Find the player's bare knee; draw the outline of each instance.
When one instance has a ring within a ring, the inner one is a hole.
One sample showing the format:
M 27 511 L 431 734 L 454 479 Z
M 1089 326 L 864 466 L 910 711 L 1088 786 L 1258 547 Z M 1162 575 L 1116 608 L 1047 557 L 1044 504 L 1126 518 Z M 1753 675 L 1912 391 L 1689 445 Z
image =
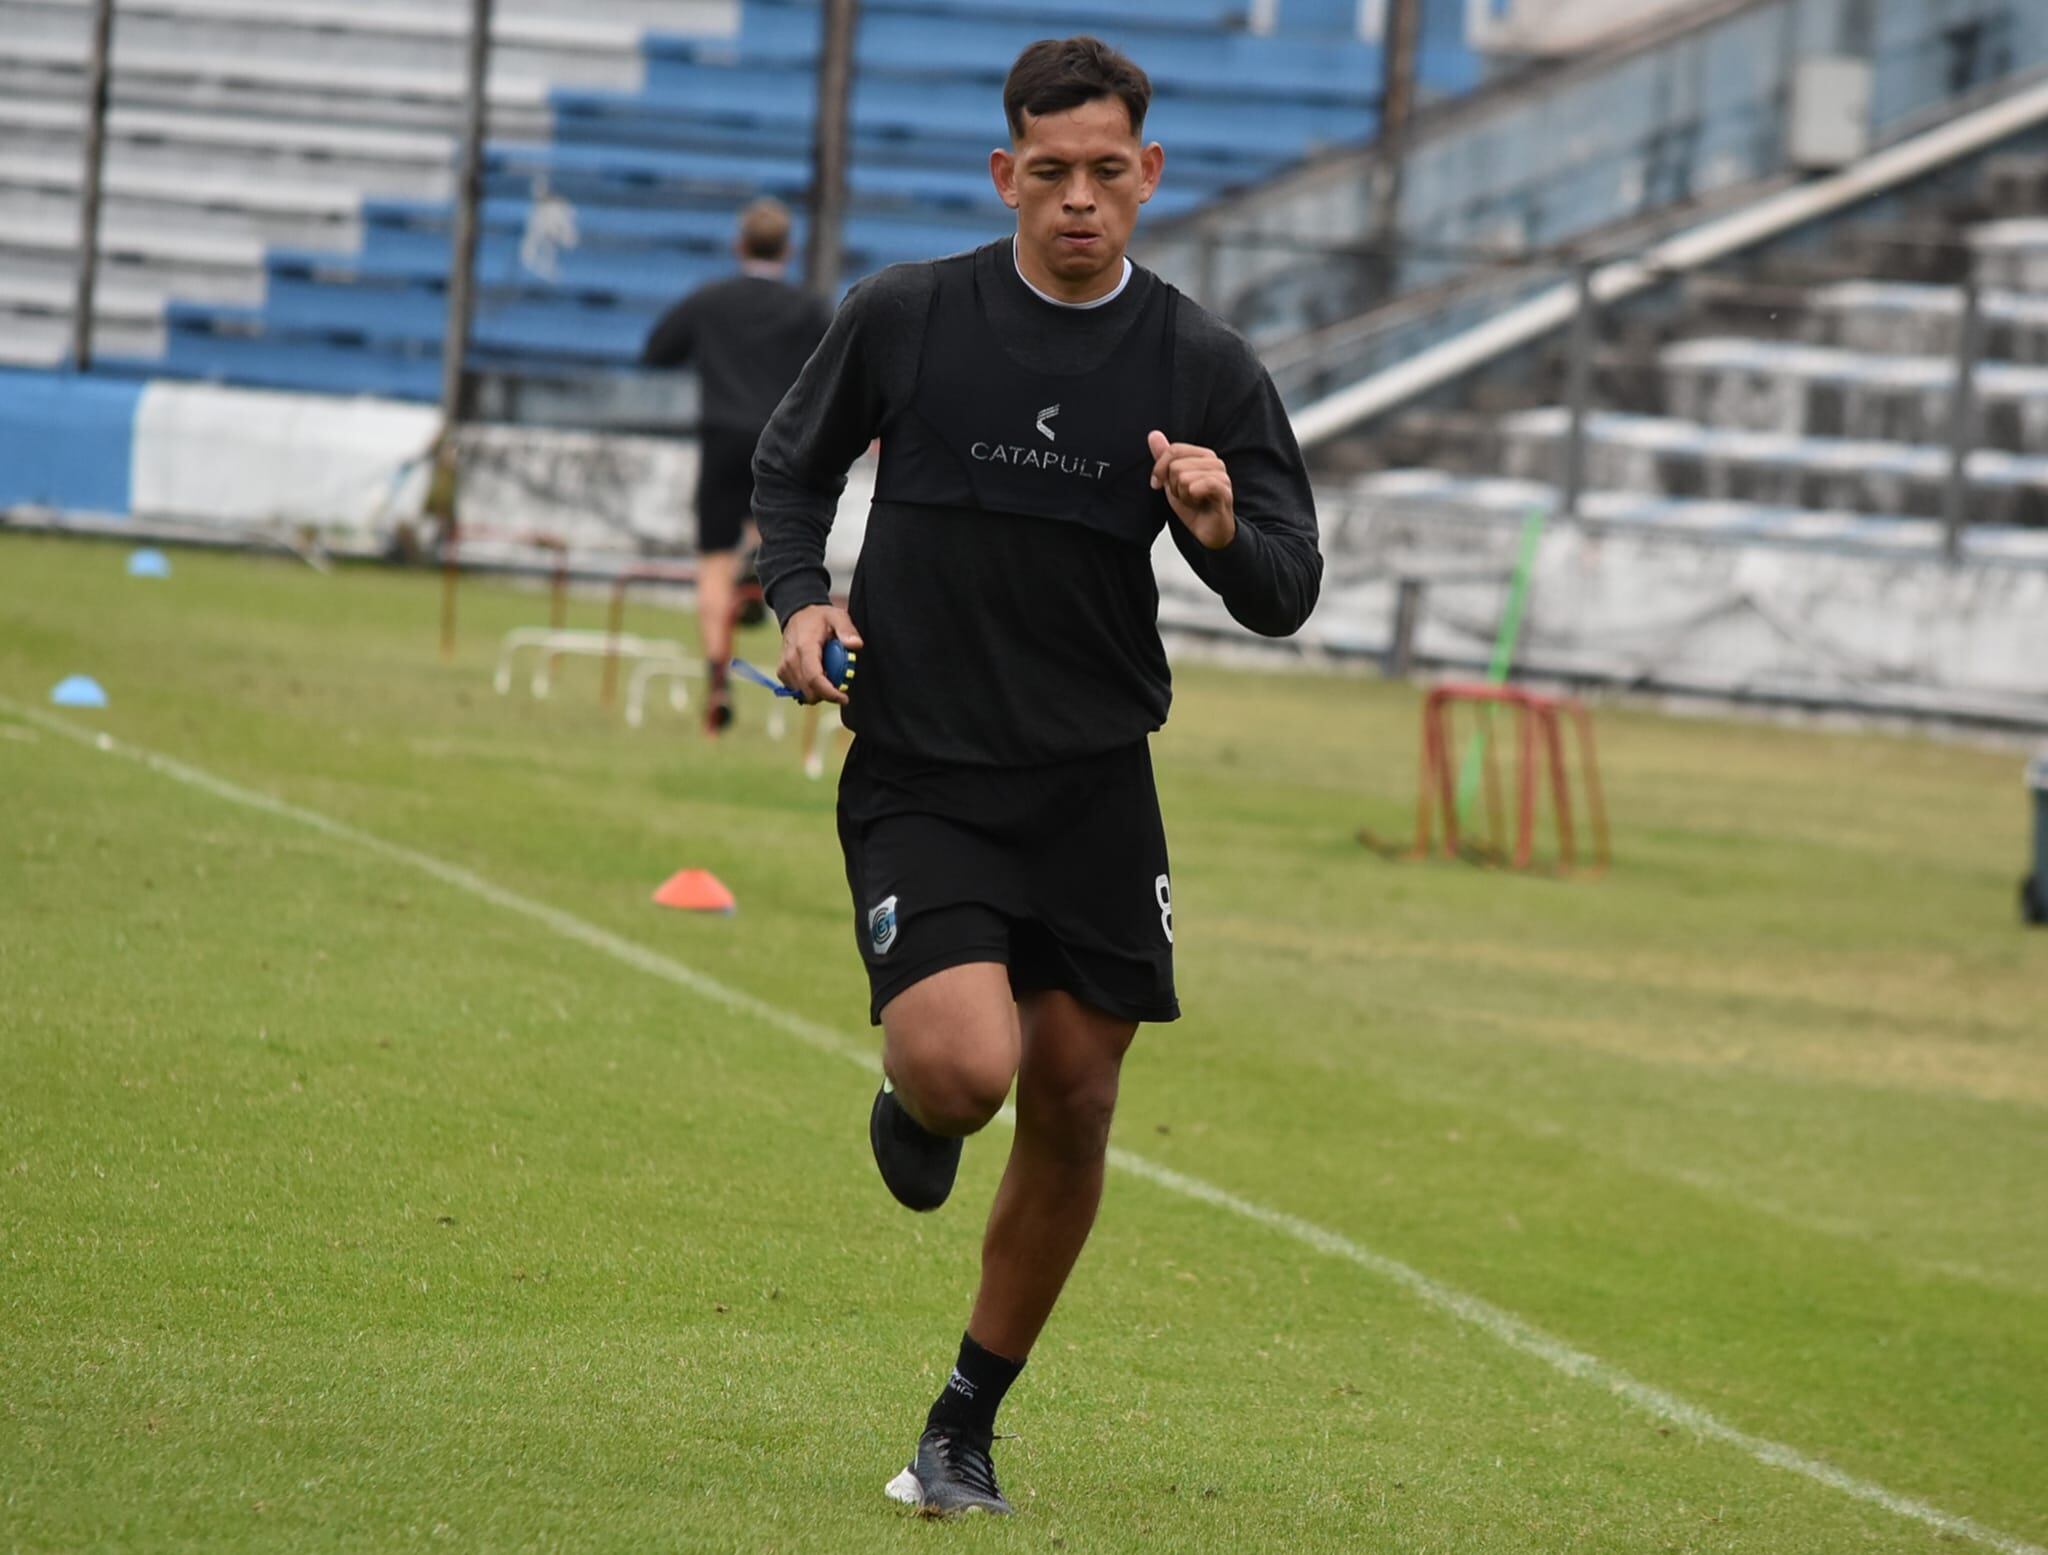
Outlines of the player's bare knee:
M 977 1132 L 995 1117 L 1007 1098 L 1015 1073 L 1016 1047 L 1001 1030 L 981 1031 L 957 1028 L 891 1031 L 885 1069 L 906 1106 L 923 1126 L 946 1135 L 963 1135 Z
M 1040 1148 L 1066 1165 L 1092 1165 L 1106 1154 L 1118 1093 L 1116 1073 L 1112 1070 L 1107 1073 L 1077 1073 L 1038 1077 L 1028 1096 L 1020 1095 L 1019 1116 Z
M 953 1136 L 976 1133 L 993 1119 L 1007 1098 L 1013 1074 L 1007 1054 L 997 1047 L 968 1048 L 964 1045 L 959 1049 L 926 1052 L 915 1064 L 905 1065 L 901 1074 L 891 1070 L 898 1089 L 919 1121 L 936 1132 Z

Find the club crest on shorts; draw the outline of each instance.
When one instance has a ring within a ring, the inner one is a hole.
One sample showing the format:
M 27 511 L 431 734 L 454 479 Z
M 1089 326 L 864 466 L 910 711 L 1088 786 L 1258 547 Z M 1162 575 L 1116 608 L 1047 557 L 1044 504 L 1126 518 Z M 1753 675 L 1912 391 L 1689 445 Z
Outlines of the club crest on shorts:
M 897 909 L 898 897 L 892 894 L 871 908 L 867 916 L 867 929 L 875 955 L 886 955 L 897 940 L 899 927 Z

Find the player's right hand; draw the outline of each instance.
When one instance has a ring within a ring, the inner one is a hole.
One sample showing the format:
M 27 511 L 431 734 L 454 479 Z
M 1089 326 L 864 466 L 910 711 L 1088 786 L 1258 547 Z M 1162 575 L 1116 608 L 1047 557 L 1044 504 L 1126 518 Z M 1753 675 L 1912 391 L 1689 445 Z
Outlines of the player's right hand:
M 779 680 L 806 702 L 826 701 L 842 705 L 849 701 L 848 694 L 826 679 L 821 658 L 826 641 L 836 638 L 849 650 L 858 651 L 863 641 L 846 611 L 834 605 L 818 604 L 804 607 L 792 615 L 784 626 L 782 654 L 778 668 Z

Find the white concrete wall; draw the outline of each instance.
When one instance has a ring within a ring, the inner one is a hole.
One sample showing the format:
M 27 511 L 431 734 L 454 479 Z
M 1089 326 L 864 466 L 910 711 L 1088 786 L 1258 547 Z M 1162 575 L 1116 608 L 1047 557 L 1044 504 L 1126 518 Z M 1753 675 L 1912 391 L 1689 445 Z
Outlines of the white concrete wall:
M 388 401 L 243 390 L 165 380 L 153 382 L 143 391 L 135 421 L 131 505 L 135 514 L 232 529 L 318 527 L 340 543 L 360 543 L 396 518 L 417 513 L 426 490 L 423 456 L 433 440 L 438 415 L 429 407 Z
M 1994 718 L 2048 725 L 2048 531 L 1978 535 L 1971 558 L 1953 568 L 1939 557 L 1937 526 L 1874 526 L 1871 539 L 1829 544 L 1619 525 L 1551 525 L 1540 544 L 1517 669 L 1528 675 L 1590 679 L 1641 688 Z M 1351 513 L 1334 499 L 1325 510 L 1330 579 L 1302 642 L 1334 654 L 1378 654 L 1391 639 L 1397 575 L 1449 580 L 1428 583 L 1415 649 L 1425 661 L 1485 664 L 1502 616 L 1522 515 Z M 1163 541 L 1157 557 L 1165 622 L 1208 632 L 1231 630 L 1225 612 Z
M 134 516 L 231 533 L 317 531 L 336 550 L 380 551 L 400 524 L 418 519 L 428 491 L 428 461 L 440 419 L 434 408 L 395 401 L 241 389 L 164 380 L 145 387 L 134 417 L 130 508 Z M 461 503 L 467 540 L 505 555 L 548 535 L 597 560 L 693 547 L 697 452 L 694 440 L 620 436 L 541 428 L 480 425 L 462 432 Z M 872 486 L 872 460 L 854 469 L 830 551 L 835 566 L 848 577 L 857 554 Z
M 1941 560 L 1936 525 L 1815 520 L 1789 536 L 1761 537 L 1680 515 L 1639 521 L 1621 496 L 1606 495 L 1614 515 L 1593 527 L 1552 525 L 1540 547 L 1520 667 L 1639 686 L 2031 719 L 2048 727 L 2048 531 L 1976 531 L 1962 566 Z M 149 386 L 137 411 L 133 468 L 134 514 L 232 530 L 317 527 L 339 544 L 373 550 L 421 509 L 436 413 L 414 405 L 162 383 Z M 1330 575 L 1321 606 L 1302 635 L 1304 645 L 1337 653 L 1377 653 L 1389 639 L 1397 575 L 1431 578 L 1416 648 L 1427 659 L 1480 664 L 1491 649 L 1528 500 L 1505 486 L 1497 512 L 1329 492 L 1321 507 Z M 471 542 L 499 550 L 551 535 L 593 562 L 692 545 L 695 447 L 687 441 L 485 426 L 464 434 L 464 515 Z M 1165 625 L 1238 636 L 1251 644 L 1162 536 L 1155 554 Z M 828 555 L 840 588 L 850 582 L 873 489 L 871 460 L 852 471 Z

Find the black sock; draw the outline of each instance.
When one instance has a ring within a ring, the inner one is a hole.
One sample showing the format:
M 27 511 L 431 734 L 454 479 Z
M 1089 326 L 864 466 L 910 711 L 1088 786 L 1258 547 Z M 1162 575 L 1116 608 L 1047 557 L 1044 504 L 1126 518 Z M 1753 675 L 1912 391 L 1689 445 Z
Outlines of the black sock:
M 964 1333 L 957 1360 L 948 1381 L 928 1415 L 926 1429 L 942 1428 L 983 1441 L 993 1438 L 996 1413 L 1007 1391 L 1026 1363 L 1010 1360 L 988 1351 Z

